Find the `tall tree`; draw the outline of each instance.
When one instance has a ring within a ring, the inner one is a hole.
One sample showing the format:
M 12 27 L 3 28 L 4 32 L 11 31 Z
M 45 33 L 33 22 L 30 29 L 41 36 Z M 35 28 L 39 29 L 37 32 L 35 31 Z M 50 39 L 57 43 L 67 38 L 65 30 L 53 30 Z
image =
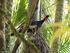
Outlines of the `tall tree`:
M 5 34 L 4 31 L 5 33 L 4 28 L 5 30 L 4 26 L 4 22 L 5 10 L 5 0 L 0 0 L 0 53 L 5 53 L 6 52 L 6 48 L 5 39 Z
M 70 16 L 70 7 L 68 10 L 68 17 L 70 17 L 69 14 Z M 70 5 L 70 0 L 68 0 L 68 8 Z M 68 22 L 69 27 L 70 26 L 70 22 Z M 70 20 L 70 18 L 67 19 Z
M 56 0 L 56 4 L 57 2 L 56 7 L 55 20 L 55 24 L 57 22 L 61 22 L 62 20 L 63 10 L 63 6 L 64 0 Z M 58 51 L 59 47 L 59 37 L 55 38 L 52 44 L 51 49 L 51 53 L 58 53 L 59 49 Z M 55 27 L 54 32 L 57 31 L 58 27 Z
M 70 6 L 70 0 L 68 0 L 68 6 Z M 68 13 L 70 13 L 70 9 L 68 9 Z

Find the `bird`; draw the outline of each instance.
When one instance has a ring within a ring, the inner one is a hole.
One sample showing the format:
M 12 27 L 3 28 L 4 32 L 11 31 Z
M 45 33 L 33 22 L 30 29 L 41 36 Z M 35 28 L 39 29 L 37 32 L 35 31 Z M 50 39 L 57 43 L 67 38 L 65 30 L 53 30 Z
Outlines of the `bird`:
M 34 35 L 34 32 L 38 30 L 42 25 L 44 22 L 45 21 L 47 21 L 49 16 L 50 15 L 46 15 L 43 19 L 39 21 L 35 21 L 31 22 L 31 25 L 30 23 L 28 30 L 27 28 L 27 33 L 33 33 Z M 20 33 L 24 30 L 21 28 L 23 28 L 22 26 L 18 31 Z M 11 33 L 11 36 L 15 34 L 13 33 Z
M 33 21 L 29 26 L 29 27 L 27 31 L 28 33 L 31 32 L 29 33 L 34 33 L 36 31 L 41 27 L 45 20 L 46 21 L 47 21 L 49 16 L 50 15 L 46 15 L 42 20 L 38 21 Z

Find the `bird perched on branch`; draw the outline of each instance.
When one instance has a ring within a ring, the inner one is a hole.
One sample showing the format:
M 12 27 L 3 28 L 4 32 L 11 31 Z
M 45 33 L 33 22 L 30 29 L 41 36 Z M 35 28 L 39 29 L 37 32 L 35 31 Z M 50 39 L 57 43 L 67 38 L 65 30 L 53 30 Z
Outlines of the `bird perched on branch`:
M 44 21 L 48 21 L 48 19 L 49 15 L 48 15 L 46 16 L 45 16 L 43 20 L 37 21 L 33 21 L 29 27 L 30 28 L 26 31 L 32 33 L 33 33 L 39 29 L 42 25 L 44 22 Z
M 34 35 L 34 31 L 35 32 L 41 27 L 44 22 L 44 21 L 48 21 L 48 19 L 49 15 L 48 15 L 44 17 L 43 20 L 38 21 L 34 21 L 32 22 L 27 30 L 27 33 L 33 33 Z M 17 31 L 22 32 L 23 31 L 22 27 Z M 13 35 L 13 33 L 10 34 Z

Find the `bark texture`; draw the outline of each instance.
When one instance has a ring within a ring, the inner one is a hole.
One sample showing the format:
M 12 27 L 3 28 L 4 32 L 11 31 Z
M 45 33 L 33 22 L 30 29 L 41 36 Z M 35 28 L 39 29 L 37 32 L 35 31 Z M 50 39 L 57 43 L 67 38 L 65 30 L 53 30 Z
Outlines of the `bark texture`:
M 5 9 L 5 0 L 0 0 L 0 53 L 5 53 L 6 51 L 5 43 L 5 39 L 4 26 L 4 21 Z

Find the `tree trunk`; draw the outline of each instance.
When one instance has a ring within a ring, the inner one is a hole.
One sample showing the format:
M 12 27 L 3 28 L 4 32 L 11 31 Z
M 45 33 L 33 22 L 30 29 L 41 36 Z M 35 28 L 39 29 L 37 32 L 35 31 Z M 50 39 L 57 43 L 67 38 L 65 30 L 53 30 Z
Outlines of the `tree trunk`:
M 70 0 L 68 0 L 68 6 L 70 6 Z M 68 13 L 70 14 L 70 9 L 68 9 Z
M 70 17 L 70 8 L 68 10 L 68 17 Z M 70 7 L 70 0 L 68 0 L 68 6 Z M 68 24 L 69 28 L 70 27 L 70 23 L 69 21 Z M 68 18 L 68 21 L 70 20 L 70 18 Z
M 5 9 L 5 0 L 0 0 L 0 53 L 6 53 L 6 49 L 5 38 L 5 29 L 4 31 L 5 27 L 4 29 L 5 24 L 4 26 L 4 21 Z
M 6 49 L 5 46 L 5 39 L 4 28 L 4 23 L 2 23 L 4 17 L 1 17 L 0 15 L 0 53 L 4 53 Z
M 32 41 L 36 46 L 40 52 L 41 53 L 49 53 L 50 49 L 48 45 L 43 38 L 41 33 L 40 32 L 42 31 L 36 31 L 36 33 L 33 37 L 33 40 Z
M 55 22 L 61 22 L 62 20 L 63 10 L 63 6 L 64 0 L 56 0 L 57 5 L 56 3 L 56 9 L 55 18 Z M 52 44 L 51 49 L 51 53 L 58 53 L 59 51 L 59 37 L 55 38 Z M 55 27 L 54 30 L 54 32 L 57 31 L 58 27 Z
M 6 0 L 5 4 L 6 2 L 5 7 L 6 5 L 5 9 L 6 7 L 5 13 L 6 11 L 6 17 L 10 19 L 11 19 L 12 10 L 12 6 L 13 0 Z M 9 47 L 10 35 L 8 34 L 10 31 L 10 27 L 7 22 L 6 24 L 5 22 L 5 28 L 6 28 L 5 32 L 6 38 L 6 46 L 8 53 L 9 51 Z

